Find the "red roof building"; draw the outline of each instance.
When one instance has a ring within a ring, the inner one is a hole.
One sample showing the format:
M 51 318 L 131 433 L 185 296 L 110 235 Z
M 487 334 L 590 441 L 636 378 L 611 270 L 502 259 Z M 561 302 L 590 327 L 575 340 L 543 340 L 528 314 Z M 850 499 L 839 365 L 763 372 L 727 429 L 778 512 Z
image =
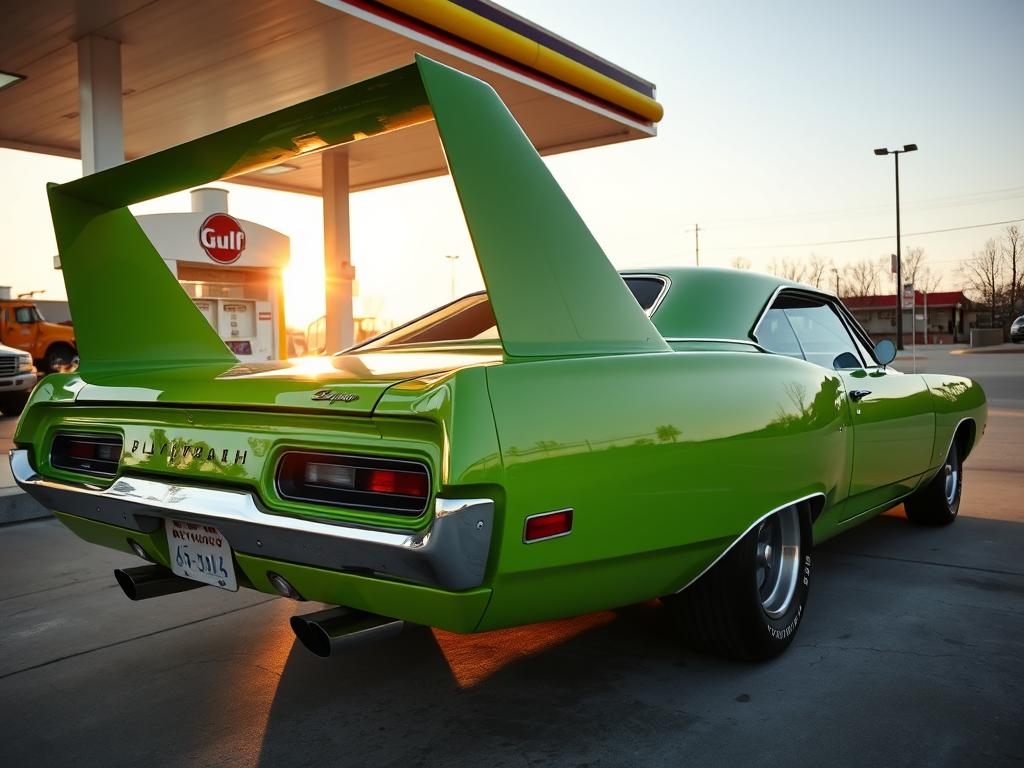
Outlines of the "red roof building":
M 962 291 L 949 291 L 926 293 L 915 291 L 915 311 L 911 312 L 909 307 L 903 310 L 904 345 L 910 344 L 914 334 L 918 343 L 951 343 L 966 342 L 977 318 L 977 313 L 973 304 Z M 896 330 L 896 294 L 890 294 L 855 297 L 843 297 L 842 301 L 875 340 L 888 337 L 895 340 Z

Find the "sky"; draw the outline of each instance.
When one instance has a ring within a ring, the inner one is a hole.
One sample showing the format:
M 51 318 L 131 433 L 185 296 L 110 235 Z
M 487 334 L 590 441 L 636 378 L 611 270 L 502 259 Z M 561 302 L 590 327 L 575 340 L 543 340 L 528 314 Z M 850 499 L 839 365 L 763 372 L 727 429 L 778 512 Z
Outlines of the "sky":
M 563 0 L 505 0 L 503 5 L 655 83 L 665 112 L 657 137 L 546 158 L 549 166 L 616 267 L 694 264 L 694 224 L 700 223 L 700 264 L 728 266 L 737 256 L 766 271 L 774 259 L 807 259 L 813 253 L 832 259 L 839 268 L 861 258 L 881 259 L 895 250 L 893 160 L 872 155 L 875 147 L 917 143 L 921 150 L 900 158 L 903 246 L 923 248 L 946 290 L 961 287 L 957 265 L 1003 228 L 979 225 L 1024 218 L 1024 101 L 1019 86 L 1024 67 L 1024 3 L 1020 0 L 861 2 L 730 2 Z M 388 320 L 403 321 L 450 299 L 451 253 L 458 294 L 483 286 L 451 181 L 446 177 L 354 194 L 351 200 L 352 256 L 357 272 L 359 302 Z M 44 182 L 69 180 L 80 173 L 78 161 L 0 149 L 0 228 L 3 246 L 0 281 L 20 291 L 46 288 L 45 298 L 63 297 L 63 286 L 51 263 L 55 248 L 45 200 Z M 322 312 L 322 221 L 320 199 L 228 184 L 232 214 L 285 231 L 292 239 L 292 260 L 286 291 L 288 324 L 302 327 Z M 135 212 L 189 210 L 186 193 L 136 206 Z M 930 234 L 913 234 L 963 227 L 976 228 Z

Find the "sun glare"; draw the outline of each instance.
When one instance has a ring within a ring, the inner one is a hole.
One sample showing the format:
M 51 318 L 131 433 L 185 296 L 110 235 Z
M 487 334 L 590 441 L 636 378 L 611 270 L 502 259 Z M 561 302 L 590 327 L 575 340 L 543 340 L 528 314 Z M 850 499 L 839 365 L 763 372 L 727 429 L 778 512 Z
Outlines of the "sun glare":
M 312 322 L 324 314 L 325 304 L 323 261 L 307 254 L 293 252 L 290 265 L 283 271 L 286 322 L 289 327 L 304 329 Z

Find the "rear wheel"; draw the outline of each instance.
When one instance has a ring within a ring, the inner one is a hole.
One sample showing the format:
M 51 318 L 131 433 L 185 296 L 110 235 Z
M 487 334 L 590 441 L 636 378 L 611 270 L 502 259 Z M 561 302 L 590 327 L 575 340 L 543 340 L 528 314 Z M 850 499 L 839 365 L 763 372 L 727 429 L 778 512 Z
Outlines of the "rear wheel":
M 943 466 L 932 480 L 904 501 L 904 507 L 907 518 L 916 524 L 936 526 L 947 525 L 953 522 L 958 515 L 963 479 L 962 461 L 956 439 L 954 439 Z
M 775 513 L 758 524 L 732 547 L 707 573 L 683 592 L 665 601 L 688 642 L 698 649 L 753 661 L 769 659 L 781 653 L 792 641 L 803 615 L 808 595 L 811 569 L 811 528 L 809 515 L 802 505 L 795 505 Z

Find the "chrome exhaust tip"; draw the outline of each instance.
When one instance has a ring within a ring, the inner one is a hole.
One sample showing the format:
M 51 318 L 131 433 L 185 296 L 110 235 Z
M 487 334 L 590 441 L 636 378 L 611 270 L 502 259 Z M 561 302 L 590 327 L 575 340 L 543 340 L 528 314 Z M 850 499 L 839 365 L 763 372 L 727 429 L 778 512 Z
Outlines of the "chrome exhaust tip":
M 167 568 L 155 564 L 115 570 L 114 575 L 118 583 L 127 597 L 134 601 L 147 599 L 190 590 L 207 585 L 177 576 Z
M 403 621 L 344 607 L 337 607 L 302 616 L 293 616 L 290 620 L 290 625 L 298 640 L 310 651 L 316 655 L 325 658 L 332 656 L 344 648 L 363 643 L 380 640 L 399 634 L 405 625 Z

